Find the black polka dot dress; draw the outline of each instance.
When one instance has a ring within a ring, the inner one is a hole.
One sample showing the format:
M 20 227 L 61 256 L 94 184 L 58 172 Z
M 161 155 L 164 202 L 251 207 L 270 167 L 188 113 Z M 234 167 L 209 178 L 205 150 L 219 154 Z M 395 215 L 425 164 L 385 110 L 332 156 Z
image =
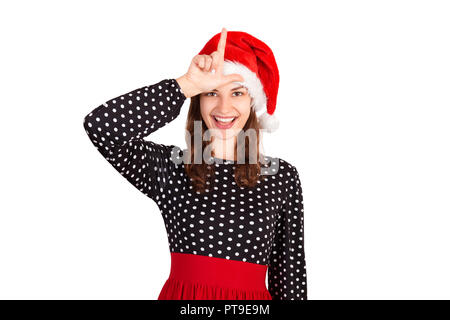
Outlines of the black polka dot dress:
M 175 299 L 278 300 L 307 300 L 307 284 L 304 245 L 304 226 L 302 190 L 298 171 L 295 166 L 280 158 L 265 156 L 269 163 L 263 166 L 267 173 L 266 178 L 251 188 L 237 186 L 234 180 L 234 161 L 211 158 L 215 169 L 214 182 L 203 194 L 194 191 L 184 167 L 177 146 L 160 144 L 142 139 L 167 124 L 177 117 L 186 99 L 176 79 L 164 79 L 158 83 L 140 88 L 110 100 L 96 108 L 84 118 L 84 127 L 91 141 L 105 159 L 136 188 L 157 203 L 165 223 L 171 256 L 171 267 L 170 274 L 159 294 L 159 300 Z M 268 283 L 266 288 L 266 274 Z

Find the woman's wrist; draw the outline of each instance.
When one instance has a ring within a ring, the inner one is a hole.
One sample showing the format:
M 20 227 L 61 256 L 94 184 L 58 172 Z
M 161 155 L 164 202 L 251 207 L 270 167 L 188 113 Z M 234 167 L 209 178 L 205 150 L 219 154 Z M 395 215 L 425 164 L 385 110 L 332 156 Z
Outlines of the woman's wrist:
M 198 94 L 201 93 L 192 83 L 189 79 L 187 79 L 186 75 L 184 75 L 180 77 L 175 79 L 178 83 L 181 89 L 183 94 L 188 98 L 189 98 Z

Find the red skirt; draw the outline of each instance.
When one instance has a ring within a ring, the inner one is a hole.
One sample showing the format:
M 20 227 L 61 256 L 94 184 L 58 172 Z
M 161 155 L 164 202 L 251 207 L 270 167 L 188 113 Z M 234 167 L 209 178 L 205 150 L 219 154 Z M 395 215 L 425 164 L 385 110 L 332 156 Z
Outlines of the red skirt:
M 166 281 L 159 295 L 158 300 L 273 300 L 265 284 L 267 266 L 253 263 L 192 254 L 171 252 L 171 269 L 169 277 Z

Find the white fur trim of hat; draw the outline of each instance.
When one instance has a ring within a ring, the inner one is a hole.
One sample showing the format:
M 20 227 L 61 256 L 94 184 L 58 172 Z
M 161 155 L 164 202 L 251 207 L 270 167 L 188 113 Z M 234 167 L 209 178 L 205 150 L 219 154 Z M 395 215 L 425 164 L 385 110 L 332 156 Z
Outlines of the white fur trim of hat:
M 251 107 L 257 112 L 263 110 L 265 110 L 258 116 L 257 116 L 260 127 L 268 132 L 275 132 L 279 127 L 279 121 L 275 115 L 267 113 L 267 98 L 260 80 L 255 73 L 241 63 L 234 61 L 225 60 L 223 67 L 223 74 L 227 75 L 236 73 L 241 75 L 244 79 L 244 82 L 235 82 L 246 87 L 250 95 L 253 99 L 253 103 Z

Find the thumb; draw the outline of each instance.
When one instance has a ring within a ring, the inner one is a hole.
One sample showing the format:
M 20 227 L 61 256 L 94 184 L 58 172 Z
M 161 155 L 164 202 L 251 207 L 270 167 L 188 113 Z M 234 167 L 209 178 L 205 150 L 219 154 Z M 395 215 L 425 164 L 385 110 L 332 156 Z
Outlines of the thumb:
M 224 76 L 224 81 L 225 83 L 234 82 L 244 82 L 244 78 L 239 74 L 232 74 Z

